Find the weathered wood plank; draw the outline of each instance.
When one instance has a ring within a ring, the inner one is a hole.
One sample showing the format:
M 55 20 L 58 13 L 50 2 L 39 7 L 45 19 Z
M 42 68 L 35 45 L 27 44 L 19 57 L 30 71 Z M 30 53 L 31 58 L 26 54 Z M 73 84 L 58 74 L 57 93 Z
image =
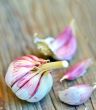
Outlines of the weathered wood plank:
M 52 75 L 54 79 L 54 85 L 49 95 L 48 95 L 41 101 L 35 104 L 30 103 L 19 100 L 11 91 L 6 85 L 4 79 L 5 74 L 7 70 L 9 63 L 14 59 L 19 56 L 25 55 L 28 54 L 34 54 L 38 56 L 42 56 L 37 50 L 33 42 L 32 35 L 33 37 L 34 32 L 42 33 L 46 35 L 56 36 L 59 32 L 63 30 L 65 26 L 69 23 L 72 18 L 75 18 L 76 22 L 77 31 L 78 49 L 76 56 L 70 63 L 71 65 L 81 59 L 90 57 L 94 58 L 94 62 L 96 59 L 96 24 L 95 19 L 96 21 L 96 12 L 95 14 L 96 6 L 96 0 L 82 0 L 84 1 L 78 0 L 46 0 L 48 1 L 42 0 L 1 0 L 0 3 L 0 92 L 3 94 L 5 102 L 5 106 L 6 110 L 59 110 L 85 110 L 86 106 L 89 110 L 96 110 L 96 91 L 93 93 L 91 98 L 84 104 L 76 107 L 72 106 L 69 106 L 63 103 L 61 103 L 58 97 L 58 91 L 69 87 L 78 83 L 88 83 L 92 84 L 92 83 L 96 82 L 96 75 L 95 70 L 96 72 L 95 64 L 89 69 L 87 74 L 83 77 L 71 82 L 65 81 L 61 84 L 59 81 L 63 74 L 65 70 L 60 70 L 52 72 Z

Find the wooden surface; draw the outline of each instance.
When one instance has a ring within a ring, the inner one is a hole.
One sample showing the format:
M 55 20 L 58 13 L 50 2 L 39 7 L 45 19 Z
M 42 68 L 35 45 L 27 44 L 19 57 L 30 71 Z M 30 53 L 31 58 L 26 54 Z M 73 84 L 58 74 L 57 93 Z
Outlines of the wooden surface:
M 25 55 L 28 54 L 34 54 L 40 56 L 33 43 L 32 38 L 34 32 L 44 33 L 42 34 L 47 35 L 56 36 L 61 30 L 62 32 L 64 28 L 69 22 L 72 18 L 75 18 L 76 22 L 77 32 L 78 50 L 76 56 L 72 61 L 71 64 L 76 62 L 81 59 L 91 57 L 95 58 L 94 59 L 94 63 L 96 60 L 96 0 L 0 0 L 0 91 L 2 94 L 4 98 L 5 102 L 5 109 L 8 110 L 96 110 L 96 91 L 95 91 L 90 99 L 84 104 L 80 106 L 75 107 L 69 106 L 65 104 L 60 102 L 58 98 L 58 90 L 63 90 L 66 88 L 78 83 L 94 83 L 96 80 L 96 66 L 94 65 L 89 69 L 88 74 L 87 74 L 83 77 L 71 82 L 65 81 L 61 84 L 59 83 L 59 79 L 62 77 L 64 70 L 60 70 L 56 71 L 53 72 L 52 75 L 54 79 L 54 85 L 49 95 L 48 95 L 41 101 L 35 104 L 25 102 L 18 99 L 5 84 L 4 77 L 6 73 L 9 63 L 14 59 L 19 56 Z

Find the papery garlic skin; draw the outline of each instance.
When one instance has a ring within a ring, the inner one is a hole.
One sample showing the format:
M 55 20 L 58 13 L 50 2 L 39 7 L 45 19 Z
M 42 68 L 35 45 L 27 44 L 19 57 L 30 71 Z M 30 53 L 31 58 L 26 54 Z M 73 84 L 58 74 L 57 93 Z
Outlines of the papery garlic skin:
M 5 80 L 6 80 L 8 86 L 11 87 L 12 84 L 17 80 L 23 76 L 27 74 L 26 73 L 30 72 L 31 70 L 41 65 L 46 63 L 47 61 L 43 59 L 41 59 L 33 55 L 29 55 L 27 56 L 23 56 L 14 60 L 10 65 L 9 64 L 8 70 L 6 74 Z
M 43 75 L 41 79 L 40 80 L 40 75 L 38 74 L 36 78 L 36 76 L 31 80 L 24 85 L 26 86 L 24 86 L 15 93 L 17 97 L 18 97 L 23 100 L 25 100 L 29 102 L 37 102 L 44 98 L 49 92 L 51 89 L 53 84 L 53 80 L 51 75 L 49 72 L 46 76 L 46 74 Z M 13 92 L 14 90 L 14 85 L 12 88 Z M 38 84 L 39 82 L 39 86 Z M 16 85 L 15 86 L 16 88 Z
M 65 28 L 63 32 L 59 34 L 56 38 L 52 43 L 53 44 L 48 46 L 52 49 L 52 50 L 54 54 L 55 59 L 64 60 L 71 60 L 75 54 L 77 49 L 77 42 L 75 34 L 74 21 L 75 20 L 72 20 L 70 25 L 66 27 Z
M 34 96 L 27 100 L 27 101 L 32 102 L 40 101 L 42 99 L 47 95 L 45 94 L 48 94 L 51 89 L 53 85 L 53 80 L 51 74 L 46 74 L 48 75 L 44 75 L 41 80 L 41 83 L 38 89 L 38 90 Z M 46 88 L 46 86 L 47 86 L 47 87 Z
M 39 33 L 35 33 L 34 36 L 34 43 L 35 43 L 37 48 L 39 51 L 39 52 L 48 57 L 51 56 L 52 57 L 54 55 L 51 49 L 50 50 L 50 45 L 55 39 L 52 37 L 47 36 L 49 37 L 47 37 L 39 35 L 37 34 Z M 42 37 L 43 37 L 43 38 L 42 39 Z
M 92 93 L 94 90 L 95 89 L 91 86 L 86 84 L 81 84 L 83 85 L 77 85 L 72 87 L 68 87 L 70 88 L 63 90 L 65 91 L 59 91 L 59 97 L 61 101 L 67 104 L 72 105 L 79 105 L 84 103 L 91 97 Z
M 47 95 L 51 89 L 53 84 L 53 80 L 51 75 L 50 72 L 51 71 L 42 71 L 39 73 L 35 70 L 43 64 L 46 64 L 47 62 L 46 60 L 35 57 L 37 56 L 30 55 L 28 56 L 24 56 L 20 58 L 18 58 L 10 64 L 10 65 L 6 74 L 5 79 L 6 83 L 12 90 L 16 95 L 19 98 L 23 100 L 25 100 L 29 102 L 37 102 L 39 101 Z
M 75 80 L 75 79 L 80 77 L 84 75 L 87 71 L 88 68 L 92 65 L 93 61 L 91 58 L 87 58 L 89 59 L 85 59 L 81 61 L 80 61 L 77 63 L 69 67 L 68 69 L 64 74 L 64 75 L 60 80 L 61 83 L 64 79 L 71 80 Z

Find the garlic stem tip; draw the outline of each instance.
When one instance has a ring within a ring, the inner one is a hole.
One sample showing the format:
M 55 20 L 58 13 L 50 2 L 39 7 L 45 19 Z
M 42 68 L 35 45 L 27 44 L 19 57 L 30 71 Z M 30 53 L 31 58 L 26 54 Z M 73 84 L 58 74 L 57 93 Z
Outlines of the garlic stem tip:
M 66 68 L 70 66 L 69 65 L 68 61 L 64 60 L 63 62 L 63 66 Z
M 74 18 L 70 21 L 72 22 L 70 23 L 72 27 L 73 27 L 75 23 L 75 19 Z
M 75 23 L 75 19 L 72 19 L 70 25 L 73 31 L 74 36 L 75 34 L 75 29 L 76 31 Z

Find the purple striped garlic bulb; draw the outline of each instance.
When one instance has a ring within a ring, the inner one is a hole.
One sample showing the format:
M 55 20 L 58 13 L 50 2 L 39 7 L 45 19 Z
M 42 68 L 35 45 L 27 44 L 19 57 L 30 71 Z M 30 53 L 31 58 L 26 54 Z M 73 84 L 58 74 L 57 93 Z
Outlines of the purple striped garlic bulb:
M 61 101 L 67 104 L 72 105 L 79 105 L 84 103 L 91 97 L 92 93 L 96 88 L 96 85 L 92 86 L 87 84 L 79 84 L 81 85 L 76 85 L 72 87 L 68 87 L 70 88 L 63 90 L 65 91 L 59 91 L 59 97 Z
M 45 60 L 32 55 L 27 55 L 29 56 L 24 56 L 20 58 L 18 58 L 15 60 L 10 64 L 7 72 L 5 78 L 6 83 L 12 90 L 16 95 L 19 98 L 23 100 L 25 100 L 29 102 L 37 102 L 44 98 L 49 92 L 51 90 L 53 83 L 53 79 L 50 73 L 50 70 L 54 69 L 63 68 L 68 66 L 68 63 L 65 61 L 61 61 L 49 63 L 48 60 Z
M 64 28 L 66 29 L 55 38 L 49 37 L 48 37 L 44 39 L 43 37 L 37 34 L 33 35 L 35 36 L 34 38 L 34 42 L 37 46 L 37 47 L 41 53 L 42 53 L 46 56 L 50 56 L 58 60 L 71 60 L 75 54 L 76 52 L 77 47 L 77 43 L 75 35 L 74 22 L 74 20 L 72 20 L 71 24 L 68 26 Z
M 82 76 L 87 72 L 87 70 L 93 62 L 91 58 L 90 58 L 88 59 L 87 59 L 80 61 L 77 63 L 69 67 L 67 71 L 66 70 L 66 74 L 65 72 L 64 75 L 60 80 L 61 83 L 64 79 L 71 80 L 73 80 Z

